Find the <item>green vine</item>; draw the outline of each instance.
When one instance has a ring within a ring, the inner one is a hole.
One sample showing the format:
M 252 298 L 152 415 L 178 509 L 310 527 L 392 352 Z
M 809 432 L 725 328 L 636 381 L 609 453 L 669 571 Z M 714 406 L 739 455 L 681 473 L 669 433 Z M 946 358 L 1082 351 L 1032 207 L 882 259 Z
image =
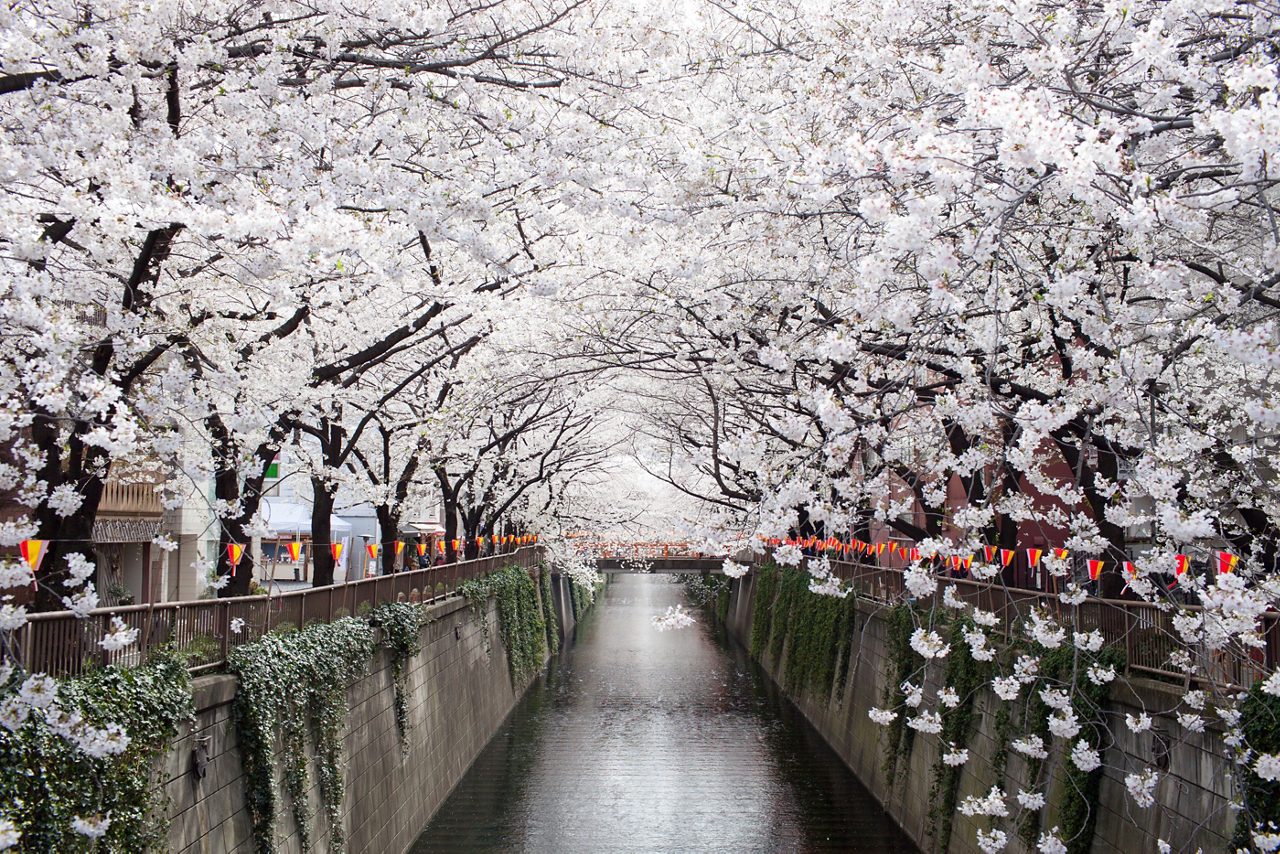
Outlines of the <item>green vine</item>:
M 407 754 L 409 749 L 408 734 L 407 673 L 407 661 L 421 651 L 421 633 L 428 620 L 426 609 L 422 605 L 396 602 L 380 605 L 370 613 L 370 622 L 381 629 L 380 646 L 388 652 L 392 668 L 394 696 L 393 703 L 397 729 L 402 753 Z
M 1124 666 L 1123 652 L 1107 647 L 1095 656 L 1079 653 L 1071 646 L 1062 646 L 1052 650 L 1036 649 L 1040 661 L 1039 674 L 1030 691 L 1024 714 L 1031 733 L 1038 735 L 1048 744 L 1050 737 L 1048 718 L 1051 711 L 1040 696 L 1042 688 L 1071 686 L 1072 708 L 1082 726 L 1079 738 L 1095 750 L 1101 750 L 1108 731 L 1104 712 L 1109 692 L 1107 685 L 1098 685 L 1087 678 L 1088 665 L 1095 663 L 1122 671 Z M 1099 807 L 1101 782 L 1104 772 L 1102 767 L 1086 772 L 1079 769 L 1064 750 L 1058 760 L 1063 779 L 1058 788 L 1057 823 L 1069 854 L 1088 854 L 1092 847 Z M 1042 828 L 1042 810 L 1030 810 L 1023 816 L 1018 834 L 1029 845 L 1034 844 Z M 1044 767 L 1044 760 L 1028 758 L 1028 784 L 1038 786 Z
M 949 744 L 957 750 L 967 749 L 973 732 L 975 720 L 975 703 L 980 687 L 990 679 L 992 668 L 989 662 L 980 662 L 974 659 L 964 636 L 965 631 L 973 628 L 970 618 L 952 620 L 949 637 L 950 650 L 943 684 L 955 692 L 959 701 L 954 707 L 942 707 L 942 730 L 939 734 L 941 749 L 933 770 L 933 779 L 930 796 L 930 835 L 937 841 L 939 854 L 948 851 L 956 807 L 962 766 L 947 765 L 941 757 Z
M 538 589 L 528 571 L 520 567 L 512 566 L 460 585 L 459 590 L 471 603 L 473 618 L 479 619 L 484 627 L 486 650 L 490 647 L 485 611 L 489 597 L 496 598 L 499 627 L 503 644 L 507 654 L 512 684 L 522 684 L 542 667 L 548 650 L 546 627 L 538 597 Z
M 808 580 L 797 570 L 784 568 L 781 572 L 778 594 L 774 604 L 773 631 L 770 637 L 769 651 L 771 659 L 776 663 L 781 661 L 791 623 L 792 612 L 803 594 L 807 592 Z
M 112 666 L 57 684 L 57 699 L 41 713 L 32 713 L 19 720 L 16 710 L 23 705 L 15 698 L 23 680 L 6 676 L 0 683 L 0 705 L 4 707 L 5 726 L 0 728 L 0 814 L 20 835 L 19 850 L 69 852 L 110 851 L 142 852 L 167 850 L 168 823 L 163 792 L 156 779 L 155 763 L 170 748 L 180 725 L 193 717 L 191 685 L 186 658 L 168 648 L 154 653 L 148 662 L 134 667 Z M 84 737 L 87 727 L 102 728 L 120 725 L 128 740 L 123 752 L 91 756 L 57 730 Z M 97 841 L 73 830 L 74 819 L 109 818 L 104 834 Z
M 234 710 L 248 789 L 246 799 L 258 852 L 269 854 L 278 851 L 274 831 L 278 807 L 273 770 L 274 747 L 278 736 L 282 747 L 283 783 L 304 853 L 311 850 L 314 842 L 313 818 L 307 799 L 309 779 L 306 751 L 308 730 L 315 750 L 320 794 L 330 833 L 330 851 L 341 851 L 346 847 L 341 811 L 344 788 L 340 735 L 347 712 L 347 691 L 351 683 L 366 672 L 375 648 L 373 631 L 367 622 L 353 617 L 316 625 L 286 634 L 270 634 L 233 650 L 227 667 L 241 679 Z
M 1090 772 L 1081 771 L 1073 762 L 1065 760 L 1065 780 L 1059 802 L 1058 820 L 1069 854 L 1087 854 L 1091 851 L 1100 804 L 1100 791 L 1104 770 L 1102 766 Z M 1075 711 L 1082 724 L 1081 738 L 1087 741 L 1092 749 L 1102 751 L 1107 733 L 1107 724 L 1104 713 L 1109 693 L 1109 686 L 1096 684 L 1087 678 L 1087 667 L 1083 661 L 1078 662 L 1073 697 Z M 1117 672 L 1124 672 L 1125 658 L 1122 650 L 1107 648 L 1099 652 L 1094 660 L 1102 667 L 1112 666 Z
M 579 622 L 594 602 L 598 590 L 602 585 L 602 583 L 595 586 L 584 584 L 571 577 L 569 588 L 575 623 Z
M 1242 762 L 1237 764 L 1241 771 L 1243 802 L 1230 847 L 1232 851 L 1253 849 L 1253 830 L 1255 825 L 1280 825 L 1280 781 L 1267 781 L 1258 776 L 1249 763 Z M 1240 706 L 1240 727 L 1248 747 L 1257 753 L 1280 753 L 1280 699 L 1264 691 L 1261 682 L 1256 682 Z
M 772 631 L 773 608 L 777 595 L 779 580 L 779 572 L 776 566 L 769 564 L 758 569 L 754 575 L 755 581 L 750 648 L 751 657 L 760 661 Z
M 547 642 L 548 651 L 552 656 L 558 652 L 560 644 L 560 634 L 559 619 L 554 604 L 552 588 L 552 578 L 550 570 L 544 566 L 540 570 L 540 597 Z
M 843 697 L 843 684 L 848 668 L 855 605 L 851 597 L 843 598 L 815 593 L 809 590 L 811 577 L 804 570 L 767 565 L 756 571 L 751 644 L 752 655 L 759 660 L 767 647 L 772 660 L 781 663 L 780 680 L 791 694 L 807 691 L 829 698 L 836 682 L 840 682 L 839 695 Z
M 836 652 L 838 667 L 835 683 L 835 699 L 842 703 L 845 696 L 851 664 L 854 657 L 853 640 L 856 629 L 857 599 L 856 594 L 852 593 L 843 600 L 843 606 L 836 629 L 837 639 L 837 648 Z
M 925 661 L 911 646 L 910 639 L 915 627 L 915 612 L 908 603 L 900 603 L 889 612 L 887 623 L 887 648 L 891 670 L 884 692 L 884 707 L 888 709 L 902 709 L 906 696 L 901 686 L 923 667 Z M 888 779 L 893 779 L 899 762 L 909 757 L 914 744 L 915 730 L 906 726 L 906 716 L 899 713 L 888 726 L 886 731 L 884 768 Z
M 797 693 L 805 689 L 825 697 L 829 697 L 836 668 L 840 645 L 838 630 L 845 607 L 845 599 L 813 593 L 808 590 L 809 578 L 804 574 L 799 580 L 803 585 L 793 604 L 789 617 L 790 643 L 784 673 L 784 681 L 789 691 Z

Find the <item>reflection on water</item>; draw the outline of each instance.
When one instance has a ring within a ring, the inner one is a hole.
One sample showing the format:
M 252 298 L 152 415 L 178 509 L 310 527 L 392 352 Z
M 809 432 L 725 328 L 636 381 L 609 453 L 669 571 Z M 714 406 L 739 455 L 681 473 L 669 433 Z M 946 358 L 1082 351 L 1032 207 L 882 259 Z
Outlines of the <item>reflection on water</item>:
M 660 575 L 618 575 L 577 630 L 577 638 L 521 702 L 411 849 L 414 854 L 433 852 L 528 851 L 533 852 L 790 851 L 911 852 L 915 850 L 846 767 L 743 653 L 719 637 L 702 616 L 694 628 L 667 632 L 653 630 L 650 618 L 683 599 L 681 588 Z

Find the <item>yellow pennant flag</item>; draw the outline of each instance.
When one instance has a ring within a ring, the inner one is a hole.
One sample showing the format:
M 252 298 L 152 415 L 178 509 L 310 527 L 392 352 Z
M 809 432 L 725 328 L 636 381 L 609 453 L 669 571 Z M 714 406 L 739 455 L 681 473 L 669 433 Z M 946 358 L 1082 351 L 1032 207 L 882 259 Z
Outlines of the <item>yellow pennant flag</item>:
M 47 541 L 41 540 L 29 539 L 23 540 L 20 544 L 20 552 L 22 557 L 34 574 L 39 568 L 47 551 Z

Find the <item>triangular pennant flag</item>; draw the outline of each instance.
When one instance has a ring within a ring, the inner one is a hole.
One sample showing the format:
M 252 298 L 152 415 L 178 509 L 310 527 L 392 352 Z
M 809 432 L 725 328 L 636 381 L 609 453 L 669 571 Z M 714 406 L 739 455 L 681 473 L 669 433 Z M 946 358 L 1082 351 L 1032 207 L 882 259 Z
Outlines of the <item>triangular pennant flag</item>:
M 428 547 L 427 543 L 420 543 L 422 542 L 416 544 L 417 553 L 420 557 L 425 556 Z
M 921 560 L 921 556 L 919 548 L 913 547 L 911 551 L 911 560 L 914 562 L 918 562 Z
M 394 545 L 395 555 L 398 559 L 400 556 L 404 548 L 405 543 L 402 541 L 396 541 Z
M 1099 577 L 1103 567 L 1104 561 L 1097 559 L 1090 559 L 1088 562 L 1088 571 L 1090 579 L 1096 581 Z
M 285 544 L 286 549 L 291 559 L 296 562 L 300 557 L 302 546 L 301 542 L 294 541 Z
M 452 550 L 456 553 L 459 549 L 460 543 L 458 539 L 456 538 L 451 540 Z
M 331 556 L 335 563 L 340 560 L 344 546 L 344 543 L 331 543 L 330 548 Z
M 985 545 L 984 548 L 985 559 L 987 563 L 994 563 L 997 552 L 997 547 L 989 545 Z
M 963 558 L 963 568 L 966 573 L 970 572 L 974 557 L 972 554 L 967 556 Z
M 1218 559 L 1219 573 L 1224 574 L 1231 573 L 1236 567 L 1239 560 L 1239 556 L 1223 551 L 1218 551 Z
M 1054 552 L 1054 556 L 1059 560 L 1066 560 L 1069 555 L 1069 550 L 1064 548 L 1057 548 L 1053 550 Z
M 1007 549 L 1001 549 L 1000 552 L 1001 561 L 1003 566 L 1008 567 L 1012 561 L 1015 555 L 1015 551 Z
M 379 548 L 379 544 L 375 543 L 370 543 L 365 546 L 369 557 L 376 560 L 378 556 Z
M 898 543 L 895 541 L 890 541 L 888 545 L 890 556 L 896 555 L 898 548 Z
M 240 544 L 228 543 L 226 549 L 229 563 L 232 570 L 232 575 L 234 575 L 237 567 L 243 555 L 244 550 L 244 546 Z
M 877 556 L 882 556 L 886 548 L 886 543 L 878 543 L 876 552 Z
M 1137 570 L 1134 563 L 1126 561 L 1123 565 L 1122 569 L 1126 582 L 1121 592 L 1127 591 L 1132 581 L 1136 580 Z
M 1189 567 L 1189 556 L 1182 554 L 1177 554 L 1175 557 L 1175 576 L 1181 576 L 1185 574 Z
M 29 539 L 20 542 L 20 552 L 23 559 L 28 565 L 33 574 L 37 572 L 47 552 L 47 541 L 43 540 Z
M 439 554 L 444 554 L 446 550 L 444 541 L 440 540 L 437 544 L 437 550 Z
M 1032 568 L 1037 568 L 1039 564 L 1042 553 L 1042 549 L 1032 548 L 1027 548 L 1026 551 L 1029 566 Z

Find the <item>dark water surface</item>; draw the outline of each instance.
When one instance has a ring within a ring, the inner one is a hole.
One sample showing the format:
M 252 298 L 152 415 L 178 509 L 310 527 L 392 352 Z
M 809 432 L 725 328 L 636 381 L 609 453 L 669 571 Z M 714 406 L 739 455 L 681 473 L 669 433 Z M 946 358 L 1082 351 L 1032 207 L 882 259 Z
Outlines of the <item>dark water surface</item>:
M 682 588 L 663 575 L 616 575 L 579 627 L 576 639 L 519 704 L 414 845 L 410 852 L 763 852 L 788 851 L 911 852 L 916 851 L 847 768 L 741 650 L 718 635 L 700 612 L 698 626 L 658 633 L 650 618 L 684 599 Z

